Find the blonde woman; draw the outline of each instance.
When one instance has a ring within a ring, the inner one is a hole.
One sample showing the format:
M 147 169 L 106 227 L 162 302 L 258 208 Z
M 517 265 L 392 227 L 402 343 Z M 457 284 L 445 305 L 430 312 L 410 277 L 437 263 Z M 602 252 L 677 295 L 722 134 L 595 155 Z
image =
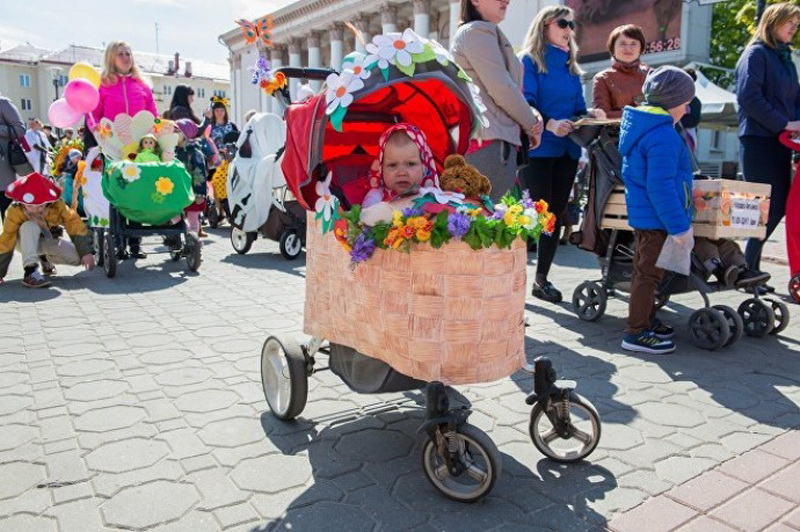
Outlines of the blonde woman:
M 524 69 L 523 90 L 528 104 L 538 109 L 543 118 L 545 129 L 540 144 L 529 152 L 530 162 L 520 176 L 523 186 L 529 189 L 532 198 L 543 199 L 549 203 L 551 211 L 558 216 L 565 212 L 576 175 L 581 148 L 567 137 L 573 129 L 572 117 L 588 114 L 603 119 L 606 114 L 601 110 L 587 110 L 580 78 L 581 70 L 577 63 L 578 48 L 574 36 L 575 23 L 573 10 L 564 6 L 551 6 L 540 11 L 529 28 L 521 54 Z M 556 303 L 562 301 L 562 294 L 547 279 L 558 245 L 558 230 L 551 235 L 542 235 L 538 244 L 537 270 L 532 295 L 543 300 Z
M 104 65 L 101 84 L 99 89 L 100 97 L 99 104 L 92 113 L 95 123 L 99 122 L 103 117 L 114 120 L 118 114 L 125 113 L 131 116 L 142 110 L 146 110 L 158 117 L 158 113 L 150 86 L 145 83 L 135 62 L 130 45 L 120 41 L 110 42 L 106 48 L 104 56 Z
M 527 104 L 521 90 L 523 70 L 510 42 L 497 25 L 505 19 L 509 0 L 461 0 L 461 24 L 453 37 L 451 51 L 457 64 L 467 73 L 480 90 L 481 96 L 487 108 L 488 127 L 484 128 L 481 142 L 473 141 L 466 156 L 466 161 L 475 166 L 492 181 L 491 198 L 497 202 L 515 183 L 517 167 L 517 155 L 521 142 L 521 133 L 528 135 L 533 146 L 538 145 L 542 132 L 542 123 L 538 113 Z
M 770 236 L 785 215 L 787 198 L 791 182 L 791 151 L 778 140 L 778 135 L 785 130 L 800 132 L 800 89 L 797 71 L 791 57 L 792 53 L 789 45 L 792 41 L 800 23 L 800 7 L 788 3 L 772 4 L 764 11 L 752 40 L 741 56 L 736 68 L 736 89 L 739 119 L 740 155 L 744 179 L 748 181 L 771 184 L 772 188 L 766 239 Z M 744 255 L 750 269 L 759 270 L 763 241 L 750 238 Z
M 114 120 L 118 114 L 124 113 L 132 116 L 143 110 L 151 112 L 154 116 L 158 116 L 158 111 L 155 104 L 151 88 L 143 80 L 135 62 L 130 45 L 121 41 L 114 41 L 107 45 L 104 56 L 104 64 L 99 91 L 100 97 L 99 104 L 92 113 L 94 123 L 89 126 L 95 126 L 103 117 Z M 129 253 L 125 251 L 121 241 L 117 242 L 119 259 L 136 258 L 145 258 L 146 254 L 142 252 L 140 246 L 141 238 L 128 238 Z

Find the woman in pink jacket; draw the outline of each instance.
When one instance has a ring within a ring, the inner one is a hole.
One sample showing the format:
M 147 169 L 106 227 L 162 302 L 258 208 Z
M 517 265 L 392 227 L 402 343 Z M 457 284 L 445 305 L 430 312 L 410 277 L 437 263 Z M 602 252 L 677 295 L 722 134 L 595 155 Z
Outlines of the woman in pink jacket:
M 112 121 L 121 113 L 133 116 L 140 111 L 145 110 L 151 112 L 155 117 L 159 116 L 151 89 L 143 80 L 134 60 L 130 45 L 121 41 L 114 41 L 107 45 L 104 56 L 104 66 L 99 89 L 100 99 L 99 104 L 92 113 L 93 127 L 104 117 Z M 128 245 L 130 253 L 126 252 L 121 242 L 117 242 L 119 258 L 146 258 L 140 247 L 141 238 L 128 238 Z

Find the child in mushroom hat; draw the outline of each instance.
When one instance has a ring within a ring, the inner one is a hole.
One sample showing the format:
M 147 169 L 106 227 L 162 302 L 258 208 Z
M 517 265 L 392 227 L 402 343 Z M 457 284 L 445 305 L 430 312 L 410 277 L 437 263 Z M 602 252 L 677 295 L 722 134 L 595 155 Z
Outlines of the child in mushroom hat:
M 76 212 L 71 209 L 60 199 L 61 190 L 41 174 L 32 173 L 8 185 L 5 194 L 15 202 L 7 211 L 0 240 L 0 285 L 7 273 L 15 246 L 21 251 L 25 273 L 22 284 L 27 287 L 38 288 L 50 286 L 51 282 L 45 279 L 38 269 L 38 255 L 45 255 L 50 263 L 77 265 L 82 264 L 87 270 L 94 267 L 90 236 L 86 227 Z M 54 229 L 64 226 L 72 242 L 54 236 Z

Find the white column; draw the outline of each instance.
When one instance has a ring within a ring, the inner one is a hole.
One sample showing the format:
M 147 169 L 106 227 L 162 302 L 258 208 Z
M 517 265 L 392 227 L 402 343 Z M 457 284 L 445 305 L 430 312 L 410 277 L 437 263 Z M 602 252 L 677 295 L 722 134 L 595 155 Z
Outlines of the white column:
M 320 36 L 319 32 L 313 32 L 308 35 L 308 68 L 318 68 L 322 66 L 321 63 Z M 316 92 L 318 92 L 321 86 L 321 81 L 310 81 L 309 86 Z
M 270 69 L 275 70 L 284 66 L 284 54 L 286 46 L 282 44 L 276 44 L 270 52 Z M 277 96 L 273 96 L 269 98 L 270 102 L 270 112 L 281 114 L 281 108 L 279 104 L 276 100 Z
M 393 4 L 385 4 L 381 6 L 381 14 L 382 32 L 385 34 L 392 32 L 397 32 L 397 26 L 396 22 L 397 12 L 397 7 Z
M 429 28 L 429 20 L 430 0 L 413 0 L 414 18 L 414 32 L 423 37 L 427 37 L 430 31 Z
M 460 8 L 461 10 L 460 2 L 452 2 L 449 4 L 450 8 L 449 33 L 447 48 L 451 48 L 453 43 L 453 38 L 458 28 L 460 17 Z
M 289 46 L 289 66 L 294 67 L 302 67 L 301 58 L 301 47 L 299 39 L 295 37 L 290 39 Z M 290 83 L 290 93 L 292 102 L 294 102 L 297 96 L 297 91 L 299 86 L 300 80 L 296 78 L 291 78 Z
M 365 43 L 369 43 L 371 41 L 371 37 L 369 34 L 369 20 L 366 14 L 362 14 L 357 18 L 355 19 L 354 23 L 356 27 L 360 32 L 363 37 Z M 355 43 L 355 47 L 356 51 L 363 53 L 365 52 L 365 48 L 363 43 L 356 37 Z
M 337 71 L 341 69 L 343 56 L 343 24 L 339 23 L 335 23 L 329 28 L 330 38 L 330 66 Z

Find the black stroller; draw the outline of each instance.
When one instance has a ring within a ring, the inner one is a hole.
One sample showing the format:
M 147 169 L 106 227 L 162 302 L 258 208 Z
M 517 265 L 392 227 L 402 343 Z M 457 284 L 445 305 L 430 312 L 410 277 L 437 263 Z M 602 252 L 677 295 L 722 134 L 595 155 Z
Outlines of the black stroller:
M 629 292 L 633 273 L 633 261 L 635 246 L 634 234 L 626 222 L 627 217 L 624 205 L 623 181 L 621 172 L 622 158 L 617 148 L 619 133 L 619 126 L 583 126 L 572 138 L 589 151 L 589 193 L 580 230 L 572 234 L 571 241 L 579 247 L 597 254 L 600 267 L 601 279 L 584 281 L 575 288 L 572 299 L 573 310 L 581 320 L 597 321 L 605 313 L 608 298 L 620 292 Z M 704 349 L 713 350 L 732 345 L 745 334 L 756 337 L 779 333 L 787 327 L 790 319 L 788 307 L 777 299 L 762 299 L 756 294 L 742 302 L 736 310 L 726 305 L 711 305 L 709 294 L 731 289 L 719 282 L 710 280 L 711 274 L 693 254 L 690 274 L 686 276 L 671 272 L 666 273 L 656 295 L 656 307 L 660 308 L 667 304 L 671 295 L 698 292 L 702 298 L 704 306 L 693 313 L 689 320 L 689 330 L 695 345 Z

